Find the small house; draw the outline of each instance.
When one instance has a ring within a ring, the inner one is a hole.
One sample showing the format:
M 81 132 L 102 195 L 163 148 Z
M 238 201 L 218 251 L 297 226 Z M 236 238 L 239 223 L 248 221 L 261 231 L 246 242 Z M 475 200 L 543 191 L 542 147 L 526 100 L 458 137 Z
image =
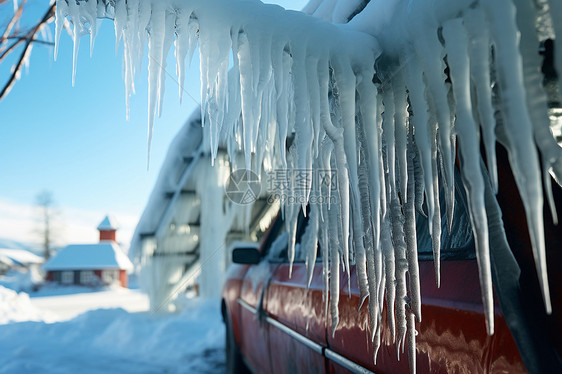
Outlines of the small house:
M 89 286 L 104 285 L 119 285 L 123 287 L 128 287 L 128 273 L 133 269 L 133 265 L 129 259 L 123 252 L 116 241 L 116 232 L 118 227 L 112 217 L 106 216 L 98 226 L 100 241 L 94 244 L 72 244 L 65 247 L 43 265 L 43 268 L 46 272 L 46 280 L 66 285 L 85 285 Z
M 25 271 L 33 267 L 37 267 L 44 262 L 43 258 L 22 247 L 18 248 L 15 246 L 6 246 L 0 243 L 0 275 L 6 274 L 5 273 L 10 270 Z

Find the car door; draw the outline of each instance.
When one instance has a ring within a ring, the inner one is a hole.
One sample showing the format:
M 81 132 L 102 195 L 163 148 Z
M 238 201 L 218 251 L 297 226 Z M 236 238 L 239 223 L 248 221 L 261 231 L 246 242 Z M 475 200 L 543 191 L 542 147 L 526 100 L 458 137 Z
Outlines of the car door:
M 265 320 L 265 306 L 267 302 L 267 286 L 271 278 L 279 264 L 274 262 L 270 262 L 267 258 L 272 246 L 278 246 L 282 223 L 280 219 L 277 219 L 266 235 L 260 249 L 262 257 L 258 264 L 250 266 L 242 281 L 240 296 L 237 301 L 240 306 L 240 335 L 241 339 L 240 344 L 240 349 L 248 364 L 256 373 L 264 373 L 272 371 L 271 367 L 268 337 L 269 332 L 267 324 Z
M 305 218 L 301 213 L 297 224 L 296 253 L 291 275 L 285 242 L 284 250 L 269 256 L 269 261 L 278 265 L 269 283 L 266 308 L 268 317 L 269 343 L 273 373 L 325 373 L 325 361 L 322 348 L 326 346 L 326 318 L 323 300 L 322 264 L 319 257 L 315 263 L 310 287 L 307 287 L 307 270 L 304 259 L 304 254 L 308 250 L 302 240 L 304 234 L 309 227 Z

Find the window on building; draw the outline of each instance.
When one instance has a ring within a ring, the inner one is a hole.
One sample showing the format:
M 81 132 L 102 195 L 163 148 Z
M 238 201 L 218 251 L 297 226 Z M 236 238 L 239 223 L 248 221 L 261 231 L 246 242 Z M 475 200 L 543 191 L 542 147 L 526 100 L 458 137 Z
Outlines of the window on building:
M 105 284 L 112 284 L 117 283 L 119 276 L 119 271 L 114 269 L 110 270 L 103 270 L 102 273 L 102 279 Z
M 72 284 L 74 281 L 74 272 L 72 271 L 62 271 L 61 274 L 61 283 L 66 284 Z
M 83 284 L 90 284 L 94 283 L 94 275 L 93 271 L 89 270 L 85 270 L 80 272 L 80 283 Z

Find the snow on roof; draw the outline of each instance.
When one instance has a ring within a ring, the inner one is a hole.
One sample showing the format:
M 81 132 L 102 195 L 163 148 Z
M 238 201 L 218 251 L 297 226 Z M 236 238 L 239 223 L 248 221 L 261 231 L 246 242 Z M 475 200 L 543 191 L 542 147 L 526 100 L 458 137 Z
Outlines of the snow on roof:
M 14 262 L 18 263 L 22 265 L 33 264 L 39 264 L 44 262 L 43 258 L 34 254 L 29 251 L 22 249 L 10 249 L 0 248 L 0 257 L 9 259 Z
M 43 270 L 69 270 L 100 269 L 117 269 L 132 270 L 133 266 L 128 257 L 124 254 L 116 243 L 109 241 L 104 241 L 96 244 L 79 244 L 69 245 L 64 248 L 56 255 L 46 262 L 43 266 Z
M 106 215 L 102 222 L 98 225 L 97 229 L 101 231 L 110 230 L 117 230 L 119 227 L 114 217 L 110 216 L 111 215 Z

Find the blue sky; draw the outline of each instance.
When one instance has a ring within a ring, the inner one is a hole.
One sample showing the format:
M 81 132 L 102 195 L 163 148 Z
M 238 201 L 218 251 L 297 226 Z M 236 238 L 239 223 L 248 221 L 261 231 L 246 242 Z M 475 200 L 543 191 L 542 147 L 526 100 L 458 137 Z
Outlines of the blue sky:
M 153 186 L 170 141 L 193 110 L 197 108 L 200 97 L 198 59 L 194 59 L 187 73 L 183 104 L 179 104 L 177 83 L 168 76 L 162 117 L 156 121 L 151 150 L 150 168 L 147 172 L 147 77 L 146 60 L 136 78 L 136 93 L 131 100 L 131 117 L 128 123 L 125 119 L 125 98 L 122 74 L 122 47 L 115 55 L 115 36 L 112 21 L 102 21 L 91 59 L 89 55 L 89 36 L 81 38 L 75 87 L 71 85 L 72 63 L 72 40 L 65 32 L 61 37 L 58 59 L 54 61 L 52 48 L 35 44 L 29 65 L 8 96 L 0 102 L 0 237 L 30 242 L 36 240 L 33 203 L 38 193 L 46 189 L 53 193 L 58 209 L 59 243 L 76 242 L 90 242 L 96 239 L 95 227 L 105 213 L 112 213 L 123 226 L 119 240 L 128 241 Z M 34 0 L 28 2 L 22 26 L 40 17 L 48 5 L 48 0 Z M 19 50 L 0 64 L 0 82 L 5 82 L 11 67 L 19 55 Z M 12 13 L 11 1 L 0 7 L 0 30 L 4 30 L 6 18 Z M 290 9 L 301 9 L 307 0 L 267 1 L 277 3 Z M 171 50 L 167 69 L 175 79 L 175 59 Z

